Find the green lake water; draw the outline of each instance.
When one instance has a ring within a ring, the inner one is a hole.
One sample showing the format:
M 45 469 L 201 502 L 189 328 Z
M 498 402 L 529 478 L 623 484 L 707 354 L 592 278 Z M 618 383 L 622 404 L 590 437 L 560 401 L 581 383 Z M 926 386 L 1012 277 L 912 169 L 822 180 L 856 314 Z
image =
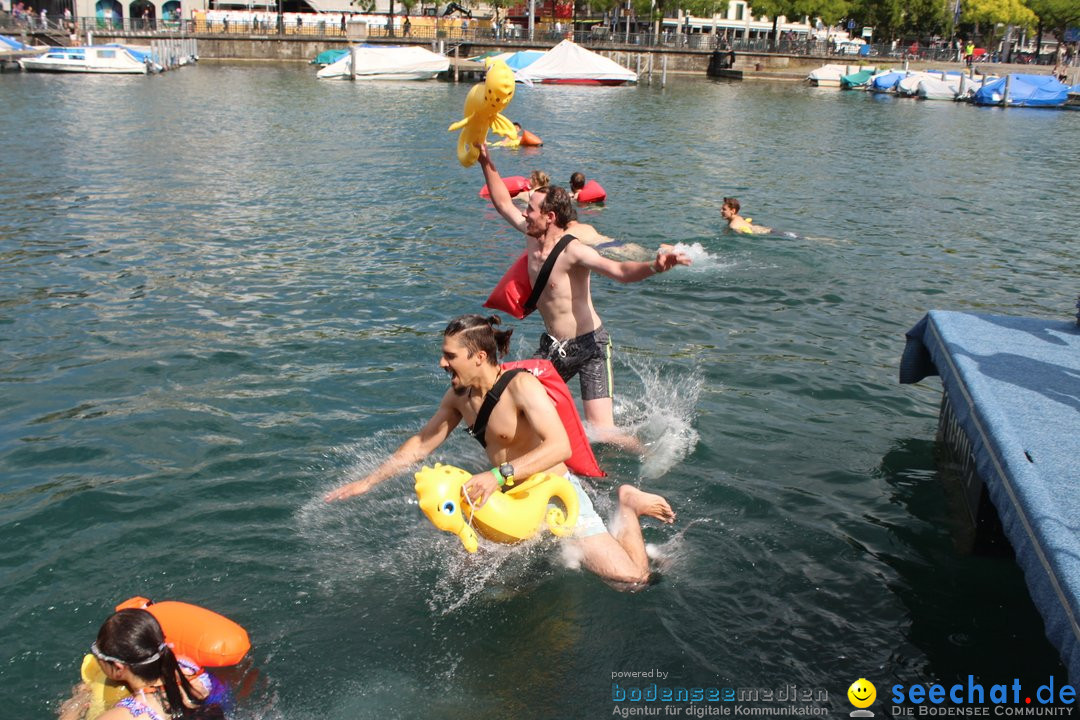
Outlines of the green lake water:
M 477 195 L 481 172 L 458 166 L 448 125 L 459 118 L 467 85 L 318 83 L 309 67 L 202 65 L 151 78 L 0 75 L 0 544 L 0 705 L 7 717 L 49 717 L 77 679 L 79 660 L 113 605 L 133 595 L 198 602 L 246 626 L 254 645 L 246 665 L 227 674 L 239 686 L 239 718 L 604 718 L 612 716 L 612 683 L 824 691 L 830 716 L 850 711 L 846 688 L 866 676 L 884 698 L 893 683 L 1065 679 L 1012 559 L 967 554 L 936 467 L 934 437 L 940 385 L 933 377 L 914 387 L 896 383 L 905 331 L 932 307 L 1068 319 L 1076 299 L 1080 112 L 982 109 L 788 85 L 675 80 L 665 88 L 520 88 L 507 114 L 546 140 L 540 150 L 492 152 L 504 176 L 544 169 L 562 184 L 579 168 L 608 189 L 608 205 L 582 213 L 605 234 L 644 245 L 683 243 L 695 264 L 634 286 L 594 279 L 594 301 L 616 344 L 617 419 L 651 444 L 644 460 L 604 447 L 599 454 L 611 477 L 592 486 L 600 511 L 610 511 L 616 482 L 628 482 L 665 494 L 680 515 L 674 527 L 645 523 L 661 582 L 638 594 L 621 594 L 567 563 L 553 540 L 515 548 L 486 546 L 473 558 L 420 515 L 404 474 L 363 498 L 328 507 L 322 493 L 376 463 L 427 420 L 447 383 L 437 364 L 441 330 L 451 316 L 475 311 L 523 243 Z M 724 195 L 740 197 L 745 215 L 799 237 L 742 237 L 723 232 L 717 210 Z M 486 466 L 475 443 L 459 431 L 432 458 L 476 469 Z M 514 323 L 513 355 L 530 355 L 542 327 L 537 317 Z M 667 680 L 613 680 L 614 672 L 667 672 Z

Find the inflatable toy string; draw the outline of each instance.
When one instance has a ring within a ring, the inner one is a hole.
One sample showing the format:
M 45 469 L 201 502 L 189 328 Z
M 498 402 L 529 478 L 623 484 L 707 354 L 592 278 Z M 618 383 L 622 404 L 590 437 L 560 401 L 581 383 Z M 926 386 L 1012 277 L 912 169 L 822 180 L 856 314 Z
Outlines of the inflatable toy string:
M 457 147 L 457 157 L 462 166 L 471 167 L 479 156 L 479 147 L 485 143 L 489 130 L 508 138 L 516 138 L 516 130 L 510 120 L 501 114 L 513 97 L 515 89 L 515 80 L 512 70 L 500 59 L 489 65 L 484 82 L 476 84 L 469 92 L 464 103 L 464 118 L 450 125 L 448 131 L 461 130 Z
M 475 553 L 478 547 L 477 533 L 492 541 L 503 543 L 516 543 L 536 535 L 545 519 L 551 532 L 560 537 L 570 536 L 577 523 L 579 507 L 577 493 L 567 478 L 551 473 L 539 473 L 505 492 L 495 492 L 481 508 L 476 508 L 469 502 L 463 504 L 461 488 L 472 474 L 457 467 L 436 463 L 434 468 L 425 466 L 415 474 L 415 487 L 421 510 L 438 529 L 457 535 L 468 552 Z M 559 500 L 565 508 L 547 507 L 553 498 Z

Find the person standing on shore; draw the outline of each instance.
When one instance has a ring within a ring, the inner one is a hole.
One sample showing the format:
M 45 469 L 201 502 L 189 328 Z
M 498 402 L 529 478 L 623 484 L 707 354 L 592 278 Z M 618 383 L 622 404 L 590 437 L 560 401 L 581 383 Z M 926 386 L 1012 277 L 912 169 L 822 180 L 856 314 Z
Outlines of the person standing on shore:
M 524 213 L 514 204 L 485 147 L 480 145 L 479 161 L 494 207 L 510 225 L 525 235 L 529 282 L 534 284 L 553 251 L 557 254 L 536 305 L 546 326 L 534 357 L 551 360 L 565 382 L 578 375 L 586 419 L 598 434 L 597 441 L 614 443 L 633 450 L 640 450 L 640 442 L 616 429 L 613 412 L 612 350 L 610 337 L 593 305 L 590 284 L 593 271 L 620 282 L 637 282 L 680 265 L 690 265 L 690 260 L 681 253 L 658 251 L 653 262 L 616 261 L 603 257 L 594 249 L 576 240 L 566 227 L 576 216 L 570 195 L 562 187 L 548 187 L 544 191 L 534 190 Z

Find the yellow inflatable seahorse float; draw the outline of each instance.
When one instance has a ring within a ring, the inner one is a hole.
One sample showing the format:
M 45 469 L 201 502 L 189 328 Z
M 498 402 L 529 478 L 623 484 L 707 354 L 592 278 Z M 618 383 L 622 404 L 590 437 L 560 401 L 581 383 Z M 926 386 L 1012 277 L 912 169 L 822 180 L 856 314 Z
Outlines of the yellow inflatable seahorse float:
M 537 474 L 507 491 L 494 493 L 484 506 L 473 511 L 471 504 L 462 496 L 461 487 L 472 476 L 468 471 L 452 466 L 436 463 L 434 468 L 425 466 L 415 474 L 415 488 L 421 509 L 438 529 L 458 535 L 468 553 L 476 553 L 478 545 L 477 532 L 493 542 L 515 543 L 535 535 L 544 519 L 553 534 L 562 537 L 570 536 L 577 523 L 579 506 L 576 491 L 566 477 L 550 473 Z M 561 501 L 566 510 L 548 506 L 553 497 Z
M 500 59 L 489 65 L 484 82 L 476 84 L 469 92 L 464 103 L 464 118 L 450 125 L 449 132 L 461 129 L 457 149 L 458 159 L 462 166 L 469 167 L 475 163 L 479 155 L 479 146 L 485 143 L 489 130 L 497 134 L 516 139 L 517 133 L 511 121 L 501 114 L 513 98 L 515 87 L 513 71 Z

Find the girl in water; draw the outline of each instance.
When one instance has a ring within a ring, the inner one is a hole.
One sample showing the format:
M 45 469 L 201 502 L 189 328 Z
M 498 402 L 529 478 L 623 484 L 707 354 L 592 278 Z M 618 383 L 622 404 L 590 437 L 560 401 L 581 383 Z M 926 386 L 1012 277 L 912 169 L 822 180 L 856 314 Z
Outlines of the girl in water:
M 198 720 L 219 720 L 224 718 L 223 704 L 228 700 L 228 691 L 225 685 L 190 661 L 177 657 L 165 641 L 163 632 L 157 620 L 150 612 L 140 609 L 125 609 L 117 612 L 105 621 L 90 649 L 104 675 L 110 680 L 126 687 L 131 694 L 97 717 L 84 720 L 132 720 L 146 716 L 146 720 L 168 720 L 175 718 Z M 60 720 L 80 720 L 86 713 L 90 688 L 84 683 L 77 687 L 75 697 L 61 708 Z

